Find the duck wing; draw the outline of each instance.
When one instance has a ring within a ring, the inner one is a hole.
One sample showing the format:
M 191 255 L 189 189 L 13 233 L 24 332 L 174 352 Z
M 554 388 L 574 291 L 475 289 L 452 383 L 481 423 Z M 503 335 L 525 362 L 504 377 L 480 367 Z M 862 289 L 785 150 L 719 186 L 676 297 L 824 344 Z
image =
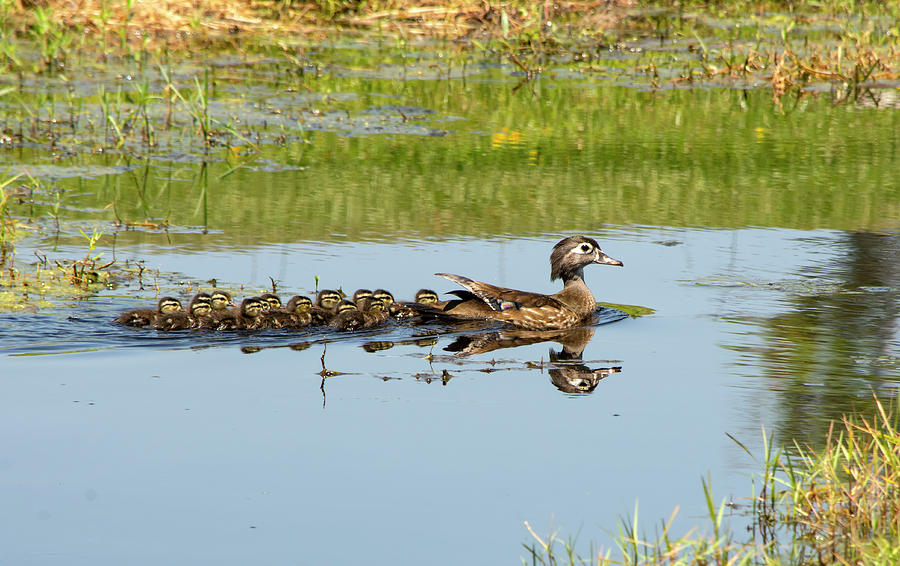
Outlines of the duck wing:
M 542 294 L 500 287 L 478 281 L 462 276 L 446 273 L 436 273 L 435 275 L 446 278 L 462 286 L 470 293 L 485 303 L 494 311 L 504 311 L 512 309 L 551 307 L 566 309 L 564 304 L 550 296 Z M 453 293 L 463 298 L 459 291 Z

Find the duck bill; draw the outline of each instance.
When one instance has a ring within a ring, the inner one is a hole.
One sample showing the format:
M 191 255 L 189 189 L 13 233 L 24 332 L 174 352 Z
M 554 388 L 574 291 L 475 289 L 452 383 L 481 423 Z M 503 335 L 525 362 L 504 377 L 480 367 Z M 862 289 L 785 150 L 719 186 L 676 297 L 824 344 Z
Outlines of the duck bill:
M 615 259 L 598 250 L 596 258 L 593 263 L 608 265 L 619 266 L 623 266 L 623 262 Z

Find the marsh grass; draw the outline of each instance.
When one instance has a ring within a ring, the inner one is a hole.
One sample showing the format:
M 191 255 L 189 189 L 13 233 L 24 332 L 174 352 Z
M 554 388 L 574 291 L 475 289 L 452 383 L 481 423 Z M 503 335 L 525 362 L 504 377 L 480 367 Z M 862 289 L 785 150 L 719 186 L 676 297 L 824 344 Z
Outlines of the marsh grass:
M 19 174 L 7 177 L 0 181 L 0 266 L 6 262 L 8 256 L 12 254 L 14 248 L 12 242 L 16 234 L 16 220 L 10 213 L 9 207 L 10 193 L 9 186 L 23 176 L 23 174 Z
M 29 37 L 40 45 L 41 60 L 35 72 L 63 72 L 77 50 L 143 61 L 148 52 L 162 59 L 163 54 L 195 51 L 217 43 L 262 41 L 269 37 L 301 32 L 312 41 L 347 33 L 377 33 L 379 37 L 394 36 L 404 43 L 416 38 L 454 41 L 462 66 L 471 55 L 505 60 L 520 70 L 526 83 L 561 63 L 579 71 L 605 70 L 623 62 L 630 74 L 643 77 L 654 88 L 711 80 L 743 81 L 770 88 L 777 106 L 786 94 L 807 95 L 810 85 L 830 84 L 835 102 L 853 101 L 870 94 L 869 84 L 900 79 L 900 4 L 892 2 L 837 0 L 818 2 L 758 1 L 751 5 L 733 0 L 711 2 L 659 0 L 638 5 L 626 0 L 601 4 L 588 2 L 531 3 L 517 0 L 499 4 L 464 1 L 413 3 L 402 1 L 364 2 L 347 1 L 248 3 L 235 0 L 210 0 L 201 8 L 175 0 L 145 3 L 86 0 L 76 9 L 67 2 L 47 0 L 34 9 L 24 9 L 21 3 L 2 0 L 3 35 Z M 7 70 L 22 70 L 28 61 L 18 55 L 16 42 L 3 41 L 0 56 Z M 198 80 L 194 93 L 183 97 L 187 109 L 196 108 L 201 131 L 209 132 L 202 118 L 205 93 Z M 668 56 L 644 56 L 642 42 L 650 37 L 675 48 Z M 621 62 L 606 61 L 609 53 L 627 55 Z M 708 25 L 715 18 L 726 25 Z M 681 73 L 660 72 L 681 68 Z
M 580 564 L 612 565 L 714 564 L 718 565 L 771 564 L 795 565 L 810 564 L 896 564 L 900 558 L 900 453 L 900 432 L 897 409 L 885 406 L 875 397 L 873 416 L 846 416 L 838 423 L 833 422 L 823 448 L 817 449 L 795 443 L 788 447 L 775 447 L 770 435 L 763 434 L 762 473 L 754 480 L 749 517 L 751 526 L 749 539 L 744 540 L 729 529 L 724 519 L 729 501 L 716 506 L 709 478 L 701 480 L 709 523 L 702 534 L 697 527 L 679 538 L 672 535 L 672 526 L 678 509 L 659 529 L 655 537 L 639 531 L 637 507 L 632 518 L 620 518 L 615 538 L 618 554 L 605 550 L 592 550 L 584 558 L 575 551 L 575 539 L 563 539 L 553 529 L 548 536 L 540 536 L 526 523 L 533 542 L 524 544 L 526 556 L 522 563 L 549 565 Z M 731 438 L 753 457 L 745 445 Z
M 433 40 L 446 41 L 446 58 L 434 65 L 440 77 L 475 61 L 504 62 L 520 80 L 513 93 L 528 85 L 534 98 L 536 80 L 560 70 L 650 86 L 651 90 L 733 85 L 770 89 L 774 106 L 788 113 L 807 97 L 829 94 L 832 102 L 877 106 L 896 103 L 894 94 L 900 77 L 900 8 L 890 3 L 869 3 L 791 4 L 789 13 L 738 12 L 732 2 L 717 3 L 715 9 L 696 3 L 687 7 L 659 1 L 653 10 L 631 10 L 613 4 L 603 10 L 577 3 L 539 6 L 515 2 L 477 7 L 462 2 L 420 7 L 395 3 L 317 3 L 312 6 L 282 2 L 276 12 L 251 12 L 245 5 L 235 17 L 284 26 L 286 15 L 300 8 L 306 19 L 335 34 L 349 28 L 368 30 L 365 21 L 392 22 L 417 28 Z M 57 147 L 60 123 L 71 127 L 71 141 L 118 152 L 149 154 L 176 135 L 199 138 L 205 148 L 239 143 L 258 153 L 266 134 L 242 124 L 240 115 L 222 114 L 215 67 L 207 66 L 185 80 L 175 80 L 168 61 L 185 58 L 198 49 L 232 49 L 242 57 L 287 57 L 293 84 L 312 93 L 319 75 L 305 78 L 304 67 L 317 65 L 301 56 L 302 49 L 269 40 L 263 35 L 183 34 L 188 40 L 134 31 L 149 24 L 138 3 L 104 3 L 84 9 L 90 21 L 79 23 L 62 2 L 47 1 L 34 10 L 16 10 L 17 3 L 4 0 L 2 37 L 11 41 L 0 41 L 0 65 L 20 80 L 0 87 L 0 94 L 19 103 L 0 108 L 0 127 L 11 140 Z M 104 63 L 117 61 L 129 80 L 100 80 L 95 93 L 76 93 L 71 76 L 74 68 L 91 67 L 99 50 Z M 402 62 L 405 81 L 407 54 L 413 49 L 410 34 L 394 27 L 397 47 L 389 55 Z M 455 14 L 455 33 L 440 32 L 427 22 Z M 281 145 L 297 132 L 285 132 L 268 136 Z M 36 91 L 26 86 L 33 75 L 47 86 Z M 98 124 L 104 136 L 99 141 L 90 137 Z M 649 38 L 658 39 L 660 50 L 646 45 Z M 35 51 L 40 55 L 37 63 L 25 55 Z M 710 24 L 711 17 L 732 18 Z M 210 8 L 204 17 L 211 18 L 217 13 Z M 378 38 L 392 32 L 379 28 Z

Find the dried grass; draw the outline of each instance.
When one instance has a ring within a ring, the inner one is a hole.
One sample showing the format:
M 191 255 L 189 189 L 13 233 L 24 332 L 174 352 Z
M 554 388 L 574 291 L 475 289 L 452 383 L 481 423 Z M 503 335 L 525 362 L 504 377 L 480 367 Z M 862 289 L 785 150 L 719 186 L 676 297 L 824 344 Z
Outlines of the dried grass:
M 537 21 L 578 20 L 580 26 L 602 30 L 620 19 L 623 9 L 637 5 L 637 0 L 620 0 L 577 2 L 492 4 L 480 1 L 432 2 L 381 2 L 377 10 L 363 9 L 356 3 L 334 3 L 338 8 L 330 13 L 322 7 L 327 3 L 302 3 L 266 0 L 134 0 L 129 10 L 126 1 L 100 0 L 13 0 L 11 13 L 21 21 L 29 19 L 29 11 L 37 7 L 50 8 L 56 22 L 66 27 L 118 33 L 126 26 L 130 37 L 165 37 L 200 34 L 257 33 L 313 33 L 328 28 L 350 28 L 369 29 L 377 27 L 418 35 L 436 34 L 462 36 L 481 29 L 496 28 L 503 19 L 514 29 L 526 27 Z

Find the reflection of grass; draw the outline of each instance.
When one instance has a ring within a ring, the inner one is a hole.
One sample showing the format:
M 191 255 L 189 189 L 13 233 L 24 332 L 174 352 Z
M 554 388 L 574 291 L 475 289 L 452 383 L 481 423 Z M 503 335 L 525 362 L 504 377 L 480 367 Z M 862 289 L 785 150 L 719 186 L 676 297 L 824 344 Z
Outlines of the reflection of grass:
M 764 438 L 763 470 L 757 492 L 751 499 L 752 535 L 745 541 L 728 529 L 723 520 L 726 503 L 716 508 L 708 481 L 702 482 L 711 526 L 711 534 L 689 533 L 677 539 L 671 532 L 672 519 L 665 523 L 656 539 L 640 534 L 636 521 L 620 520 L 617 541 L 620 557 L 611 558 L 612 553 L 593 552 L 586 560 L 577 554 L 572 540 L 562 540 L 555 532 L 543 538 L 528 527 L 535 542 L 526 545 L 529 561 L 535 564 L 625 564 L 629 565 L 696 564 L 771 564 L 790 565 L 813 564 L 896 564 L 900 558 L 900 442 L 897 413 L 888 410 L 876 399 L 874 417 L 846 417 L 841 424 L 833 426 L 824 448 L 816 450 L 795 445 L 797 456 L 791 457 L 785 450 L 774 450 L 770 438 Z
M 764 226 L 809 229 L 892 230 L 900 211 L 891 141 L 896 136 L 897 113 L 865 109 L 849 112 L 814 99 L 785 117 L 774 113 L 767 92 L 673 91 L 655 95 L 622 88 L 588 89 L 561 81 L 535 99 L 489 84 L 471 83 L 464 97 L 454 97 L 458 82 L 418 81 L 404 86 L 409 99 L 441 116 L 467 116 L 454 134 L 443 138 L 406 138 L 378 135 L 351 137 L 308 131 L 305 138 L 280 145 L 260 142 L 261 154 L 211 147 L 208 166 L 197 157 L 171 169 L 171 162 L 151 157 L 142 162 L 107 151 L 100 155 L 83 152 L 58 163 L 64 166 L 105 171 L 126 165 L 133 174 L 106 174 L 103 184 L 69 176 L 53 182 L 64 194 L 60 220 L 115 221 L 138 227 L 148 219 L 168 219 L 169 226 L 200 226 L 228 232 L 218 239 L 234 243 L 330 238 L 336 232 L 354 238 L 393 238 L 415 233 L 438 237 L 505 233 L 509 235 L 594 230 L 600 223 L 716 227 Z M 360 100 L 307 103 L 323 115 L 339 108 L 357 116 L 373 102 L 365 93 L 394 89 L 387 81 L 337 77 L 307 78 L 318 91 L 360 92 Z M 182 134 L 156 122 L 153 135 L 161 149 L 173 147 Z M 44 153 L 25 147 L 19 153 L 23 163 L 41 163 Z M 36 205 L 39 215 L 51 212 L 52 198 Z M 132 135 L 141 130 L 139 117 L 130 121 Z M 265 164 L 283 164 L 295 170 L 269 169 Z M 190 124 L 187 138 L 200 139 Z M 147 147 L 140 133 L 135 147 Z M 297 115 L 296 108 L 284 107 L 285 114 Z M 130 233 L 129 241 L 145 237 L 140 233 Z M 212 180 L 206 188 L 204 166 Z
M 891 230 L 900 212 L 891 142 L 896 136 L 896 112 L 875 112 L 857 86 L 884 69 L 870 70 L 883 56 L 857 64 L 851 33 L 888 49 L 895 35 L 838 29 L 833 58 L 841 52 L 841 88 L 835 87 L 834 100 L 858 101 L 859 112 L 831 109 L 831 95 L 813 98 L 794 81 L 795 97 L 779 96 L 783 114 L 775 114 L 770 91 L 684 89 L 655 92 L 595 85 L 619 75 L 646 86 L 645 75 L 660 85 L 739 78 L 748 66 L 765 75 L 777 66 L 799 68 L 788 52 L 809 57 L 801 48 L 806 36 L 773 16 L 747 16 L 750 21 L 716 30 L 698 16 L 680 18 L 662 11 L 652 16 L 629 15 L 628 25 L 650 38 L 656 34 L 673 50 L 629 49 L 629 39 L 574 35 L 566 45 L 536 45 L 495 34 L 469 46 L 456 44 L 427 64 L 448 77 L 465 62 L 481 80 L 401 80 L 379 76 L 383 64 L 408 68 L 412 42 L 400 41 L 369 49 L 322 49 L 314 56 L 299 46 L 276 46 L 244 37 L 238 52 L 211 41 L 210 51 L 239 65 L 172 65 L 183 53 L 129 44 L 134 59 L 111 55 L 109 67 L 134 81 L 65 84 L 45 75 L 33 79 L 43 88 L 29 88 L 26 81 L 0 89 L 18 104 L 0 105 L 0 123 L 8 143 L 21 148 L 21 162 L 36 163 L 52 151 L 63 167 L 134 167 L 133 155 L 148 159 L 134 187 L 124 174 L 97 190 L 85 179 L 59 181 L 68 196 L 56 210 L 81 219 L 120 220 L 124 226 L 143 227 L 192 225 L 228 231 L 227 237 L 283 241 L 285 232 L 299 239 L 324 239 L 335 233 L 377 238 L 416 233 L 438 236 L 588 231 L 604 221 L 613 224 L 739 226 Z M 371 114 L 380 94 L 400 90 L 405 102 L 435 112 L 421 115 Z M 204 179 L 201 160 L 208 160 L 216 183 L 183 185 L 163 161 L 176 156 L 189 178 Z M 529 70 L 546 69 L 526 90 L 513 88 L 511 53 Z M 537 15 L 506 4 L 509 34 L 525 29 L 523 22 Z M 310 71 L 298 84 L 295 75 L 324 62 L 376 76 Z M 107 2 L 97 25 L 128 24 Z M 404 135 L 378 135 L 359 124 L 396 126 Z M 283 78 L 284 49 L 294 53 L 288 80 Z M 572 79 L 552 78 L 552 69 L 582 71 Z M 451 132 L 445 138 L 415 137 L 431 129 Z M 476 65 L 485 61 L 506 62 L 503 69 Z M 68 73 L 80 72 L 70 51 Z M 548 62 L 550 48 L 567 57 Z M 779 62 L 763 54 L 778 48 Z M 773 40 L 769 27 L 785 30 Z M 295 169 L 273 171 L 270 163 Z M 99 46 L 83 44 L 85 54 Z

